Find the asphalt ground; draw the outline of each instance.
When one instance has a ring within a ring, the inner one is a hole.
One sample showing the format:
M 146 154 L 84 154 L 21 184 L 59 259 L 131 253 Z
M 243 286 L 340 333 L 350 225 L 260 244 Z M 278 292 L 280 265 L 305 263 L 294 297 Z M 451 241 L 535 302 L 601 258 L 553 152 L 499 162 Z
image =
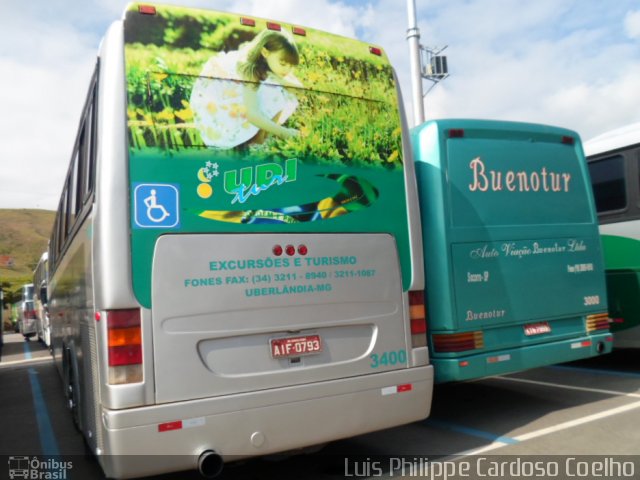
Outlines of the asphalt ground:
M 475 381 L 435 386 L 431 416 L 424 421 L 332 443 L 318 453 L 277 456 L 227 464 L 219 479 L 300 479 L 334 480 L 349 478 L 426 478 L 437 479 L 472 478 L 640 478 L 640 350 L 621 350 L 598 358 Z M 37 341 L 25 342 L 19 334 L 6 334 L 0 370 L 0 478 L 7 478 L 21 458 L 36 462 L 39 478 L 47 478 L 44 461 L 51 458 L 71 462 L 47 474 L 65 479 L 100 479 L 105 477 L 95 459 L 88 451 L 81 435 L 75 428 L 65 404 L 61 381 L 46 347 Z M 153 477 L 166 480 L 201 478 L 194 471 Z

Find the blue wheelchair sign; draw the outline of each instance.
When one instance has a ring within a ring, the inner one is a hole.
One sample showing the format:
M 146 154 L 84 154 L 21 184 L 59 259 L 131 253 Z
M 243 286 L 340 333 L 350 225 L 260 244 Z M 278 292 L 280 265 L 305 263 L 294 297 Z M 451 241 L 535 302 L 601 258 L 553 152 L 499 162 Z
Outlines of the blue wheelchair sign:
M 179 186 L 170 184 L 157 184 L 139 183 L 134 185 L 134 219 L 135 227 L 140 228 L 178 228 L 180 225 L 179 212 Z

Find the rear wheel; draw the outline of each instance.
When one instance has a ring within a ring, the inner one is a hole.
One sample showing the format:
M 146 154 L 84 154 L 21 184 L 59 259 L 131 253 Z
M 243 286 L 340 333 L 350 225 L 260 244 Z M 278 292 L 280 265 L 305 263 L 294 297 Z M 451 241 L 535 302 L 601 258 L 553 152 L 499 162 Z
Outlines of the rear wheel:
M 64 377 L 65 381 L 64 383 L 66 404 L 68 409 L 71 413 L 75 428 L 79 430 L 79 421 L 78 402 L 76 376 L 70 357 L 71 353 L 67 350 L 64 363 Z

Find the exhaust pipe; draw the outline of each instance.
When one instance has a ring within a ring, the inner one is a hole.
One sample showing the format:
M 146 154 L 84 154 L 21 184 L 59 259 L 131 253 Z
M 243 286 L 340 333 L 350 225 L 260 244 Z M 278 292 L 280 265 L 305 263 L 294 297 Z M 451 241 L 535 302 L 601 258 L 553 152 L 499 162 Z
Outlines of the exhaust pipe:
M 202 477 L 212 479 L 218 476 L 223 471 L 224 462 L 221 456 L 212 450 L 206 450 L 199 456 L 197 466 L 198 471 Z

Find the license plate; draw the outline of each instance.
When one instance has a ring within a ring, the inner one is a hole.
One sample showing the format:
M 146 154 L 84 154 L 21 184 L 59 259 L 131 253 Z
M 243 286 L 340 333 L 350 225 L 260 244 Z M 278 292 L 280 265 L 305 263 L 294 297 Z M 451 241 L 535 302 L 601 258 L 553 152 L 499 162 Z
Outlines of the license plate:
M 320 335 L 305 335 L 307 336 L 288 337 L 271 339 L 270 342 L 272 358 L 278 358 L 295 357 L 318 353 L 322 351 L 322 343 Z
M 540 323 L 528 324 L 524 325 L 524 332 L 526 336 L 530 336 L 542 334 L 551 332 L 551 328 L 548 322 L 538 322 Z

